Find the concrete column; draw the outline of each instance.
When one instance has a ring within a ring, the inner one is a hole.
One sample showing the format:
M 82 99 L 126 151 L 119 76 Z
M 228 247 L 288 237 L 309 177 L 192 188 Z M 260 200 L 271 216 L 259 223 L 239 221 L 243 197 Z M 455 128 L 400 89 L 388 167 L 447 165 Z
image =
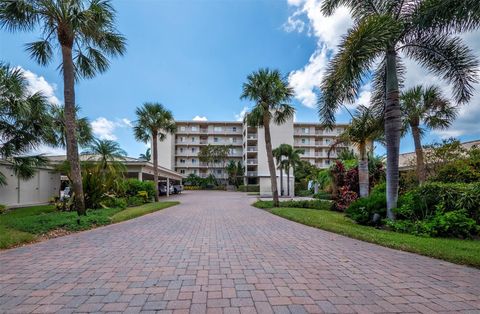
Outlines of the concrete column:
M 141 170 L 139 173 L 138 171 L 138 179 L 139 181 L 143 181 L 143 174 Z
M 168 198 L 170 194 L 169 190 L 170 191 L 169 189 L 170 187 L 170 180 L 167 176 L 166 187 L 166 195 Z

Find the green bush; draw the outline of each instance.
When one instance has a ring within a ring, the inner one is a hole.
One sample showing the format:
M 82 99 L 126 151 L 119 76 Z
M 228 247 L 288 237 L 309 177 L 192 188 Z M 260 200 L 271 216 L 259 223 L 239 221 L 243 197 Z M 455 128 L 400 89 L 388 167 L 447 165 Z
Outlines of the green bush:
M 125 181 L 125 192 L 127 197 L 136 197 L 143 191 L 147 192 L 148 198 L 147 196 L 148 200 L 149 200 L 154 197 L 155 193 L 155 185 L 153 181 L 141 181 L 137 179 L 128 179 L 126 180 Z
M 320 191 L 312 196 L 315 197 L 313 198 L 324 200 L 330 200 L 332 199 L 332 195 L 329 193 L 324 191 Z
M 289 200 L 280 202 L 280 207 L 289 208 L 305 208 L 321 210 L 332 210 L 332 202 L 324 200 Z M 254 205 L 255 207 L 264 209 L 273 208 L 273 201 L 257 201 Z
M 241 192 L 260 192 L 260 186 L 258 185 L 240 185 L 237 190 Z
M 476 182 L 480 181 L 480 169 L 475 167 L 467 160 L 456 160 L 445 165 L 441 167 L 437 172 L 434 178 L 435 181 L 447 183 L 469 183 Z
M 305 197 L 313 196 L 312 195 L 313 193 L 309 190 L 296 190 L 295 193 L 296 196 Z
M 127 202 L 128 206 L 130 207 L 143 205 L 145 202 L 144 203 L 144 198 L 139 196 L 130 196 L 132 197 L 128 197 Z
M 6 210 L 6 206 L 1 204 L 0 205 L 0 214 L 4 213 Z
M 364 225 L 370 225 L 375 224 L 372 217 L 376 214 L 379 214 L 382 219 L 386 216 L 386 184 L 382 183 L 373 188 L 369 196 L 362 198 L 358 199 L 351 204 L 346 210 L 346 215 L 358 223 Z
M 102 205 L 109 208 L 118 208 L 125 209 L 127 206 L 127 200 L 126 202 L 125 198 L 118 198 L 114 196 L 108 196 L 102 203 Z

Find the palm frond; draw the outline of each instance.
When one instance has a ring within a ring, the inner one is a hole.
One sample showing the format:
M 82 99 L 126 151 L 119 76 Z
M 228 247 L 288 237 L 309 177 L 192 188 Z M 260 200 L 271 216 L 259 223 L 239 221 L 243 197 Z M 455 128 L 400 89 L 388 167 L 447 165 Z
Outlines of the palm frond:
M 28 53 L 29 53 L 31 58 L 41 65 L 45 66 L 49 64 L 49 63 L 52 59 L 53 55 L 53 50 L 51 45 L 49 41 L 47 40 L 41 40 L 39 41 L 38 41 L 26 44 L 26 49 Z
M 24 0 L 4 0 L 0 2 L 0 28 L 4 28 L 10 31 L 27 31 L 33 29 L 35 25 L 38 20 L 38 16 L 33 2 Z

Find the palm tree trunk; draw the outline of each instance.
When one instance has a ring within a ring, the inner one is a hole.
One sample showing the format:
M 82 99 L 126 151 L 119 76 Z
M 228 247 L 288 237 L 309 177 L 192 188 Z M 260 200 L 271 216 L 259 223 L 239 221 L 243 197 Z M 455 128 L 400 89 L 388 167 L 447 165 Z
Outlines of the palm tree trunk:
M 72 181 L 73 189 L 75 196 L 75 205 L 78 215 L 86 215 L 85 201 L 84 196 L 80 163 L 78 149 L 78 145 L 76 135 L 76 121 L 75 98 L 75 81 L 74 67 L 72 53 L 72 48 L 63 44 L 61 47 L 62 53 L 62 67 L 64 83 L 64 111 L 66 135 L 66 143 L 67 159 L 70 165 L 70 177 Z
M 157 202 L 159 201 L 159 196 L 158 177 L 158 152 L 157 148 L 158 144 L 157 142 L 158 138 L 158 135 L 156 131 L 152 131 L 153 151 L 153 155 L 154 175 L 155 195 L 154 198 L 156 203 Z
M 284 195 L 283 182 L 283 169 L 282 167 L 278 168 L 280 169 L 280 195 L 282 196 Z
M 424 162 L 423 151 L 422 149 L 420 131 L 418 125 L 412 125 L 411 127 L 412 131 L 412 135 L 414 140 L 416 159 L 416 166 L 419 183 L 422 184 L 426 181 L 426 171 Z
M 267 158 L 269 169 L 271 180 L 271 187 L 273 199 L 273 207 L 279 207 L 279 198 L 277 184 L 276 176 L 276 172 L 273 155 L 272 148 L 270 129 L 270 119 L 266 114 L 263 118 L 264 129 L 265 135 L 265 139 Z
M 385 115 L 385 132 L 387 156 L 386 182 L 387 184 L 386 192 L 387 204 L 387 218 L 394 219 L 393 209 L 397 207 L 399 182 L 399 172 L 398 168 L 399 162 L 399 150 L 401 130 L 402 126 L 397 72 L 396 59 L 396 53 L 393 47 L 392 47 L 387 50 L 386 61 L 386 92 Z
M 289 171 L 290 169 L 288 166 L 286 170 L 287 172 L 287 194 L 290 198 L 290 175 Z
M 364 197 L 368 196 L 369 192 L 369 179 L 368 160 L 366 152 L 366 143 L 361 143 L 359 149 L 360 147 L 360 159 L 358 164 L 359 186 L 360 197 Z

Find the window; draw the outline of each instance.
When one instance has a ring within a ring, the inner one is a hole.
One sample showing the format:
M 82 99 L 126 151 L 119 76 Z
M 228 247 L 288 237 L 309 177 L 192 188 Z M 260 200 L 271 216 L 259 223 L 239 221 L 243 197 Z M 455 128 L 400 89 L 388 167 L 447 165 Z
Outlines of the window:
M 185 131 L 186 129 L 186 127 L 185 126 L 181 126 L 180 129 L 181 131 Z
M 215 137 L 214 140 L 215 143 L 218 143 L 219 142 L 219 138 Z
M 180 153 L 183 153 L 184 149 L 182 148 L 179 149 Z
M 325 163 L 326 165 L 330 165 L 330 160 L 326 160 Z
M 195 168 L 193 171 L 193 174 L 197 174 L 197 170 Z
M 301 142 L 302 140 L 302 144 L 309 144 L 309 140 L 304 138 L 302 138 Z
M 236 155 L 237 151 L 235 148 L 231 148 L 230 151 L 230 155 Z
M 233 138 L 233 143 L 236 143 L 237 142 L 237 138 Z
M 192 159 L 191 161 L 193 165 L 194 164 L 196 163 L 196 159 Z
M 237 132 L 237 127 L 232 127 L 232 131 L 235 132 Z
M 230 143 L 233 143 L 234 142 L 234 138 L 230 137 L 229 140 Z
M 216 173 L 219 174 L 223 173 L 222 172 L 222 170 L 220 169 L 216 169 Z
M 185 170 L 183 169 L 181 169 L 180 172 L 181 174 L 185 174 Z
M 192 143 L 196 141 L 194 140 L 197 138 L 193 137 L 192 138 Z
M 185 142 L 185 137 L 182 136 L 180 139 L 181 142 Z
M 222 127 L 218 126 L 215 126 L 214 129 L 215 132 L 221 132 L 222 131 Z
M 303 128 L 302 130 L 304 134 L 309 134 L 309 128 Z
M 193 153 L 195 153 L 195 148 L 193 146 L 191 149 L 192 154 Z
M 329 145 L 331 141 L 329 140 L 331 139 L 326 139 L 325 142 L 328 146 Z
M 185 164 L 186 160 L 184 159 L 180 159 L 180 162 L 181 164 Z
M 193 126 L 192 125 L 191 130 L 195 132 L 198 131 L 198 127 L 197 126 Z

